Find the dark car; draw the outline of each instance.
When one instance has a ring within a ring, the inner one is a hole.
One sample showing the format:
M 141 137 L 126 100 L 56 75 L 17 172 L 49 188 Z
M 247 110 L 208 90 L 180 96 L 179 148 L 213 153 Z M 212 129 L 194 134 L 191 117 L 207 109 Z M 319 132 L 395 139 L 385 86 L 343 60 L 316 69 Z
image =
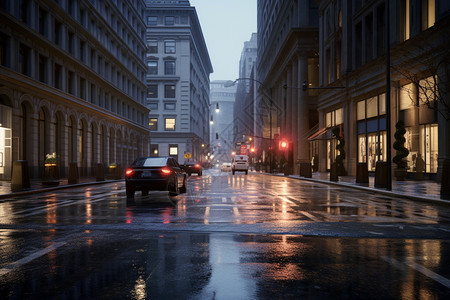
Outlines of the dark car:
M 202 176 L 202 167 L 200 163 L 194 162 L 185 162 L 185 163 L 182 167 L 188 175 L 189 176 L 191 176 L 192 173 L 196 173 L 198 176 Z
M 142 195 L 148 195 L 149 190 L 169 191 L 171 195 L 175 195 L 186 192 L 186 174 L 181 168 L 176 159 L 169 157 L 143 157 L 135 160 L 130 167 L 126 169 L 125 175 L 126 189 L 126 193 L 127 197 L 134 197 L 135 191 L 142 191 Z

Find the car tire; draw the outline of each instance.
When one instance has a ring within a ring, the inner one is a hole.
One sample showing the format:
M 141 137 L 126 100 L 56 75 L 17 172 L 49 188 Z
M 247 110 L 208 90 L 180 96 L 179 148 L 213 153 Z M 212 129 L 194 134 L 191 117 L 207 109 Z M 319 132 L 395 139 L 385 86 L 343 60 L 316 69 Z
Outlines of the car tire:
M 246 170 L 245 173 L 245 175 L 248 175 L 248 170 Z
M 191 173 L 189 171 L 188 176 L 191 176 Z
M 173 184 L 173 188 L 171 191 L 169 187 L 169 195 L 172 196 L 177 196 L 179 193 L 178 183 L 177 181 L 178 179 L 176 178 Z
M 202 172 L 200 172 L 199 171 L 198 176 L 202 176 Z
M 232 174 L 235 175 L 235 171 L 233 169 Z

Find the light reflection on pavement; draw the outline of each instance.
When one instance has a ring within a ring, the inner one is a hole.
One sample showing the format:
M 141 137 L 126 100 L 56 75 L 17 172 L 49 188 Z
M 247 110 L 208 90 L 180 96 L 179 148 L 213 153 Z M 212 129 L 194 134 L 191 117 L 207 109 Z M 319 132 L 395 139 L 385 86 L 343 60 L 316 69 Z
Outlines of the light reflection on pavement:
M 165 192 L 154 192 L 145 197 L 137 193 L 134 202 L 126 200 L 123 182 L 102 186 L 78 188 L 0 201 L 0 299 L 68 299 L 73 298 L 90 299 L 297 299 L 303 297 L 318 299 L 349 298 L 388 299 L 415 299 L 422 298 L 445 299 L 450 297 L 449 269 L 450 245 L 450 211 L 448 207 L 383 196 L 351 189 L 286 178 L 255 174 L 233 175 L 212 170 L 189 178 L 187 193 L 172 198 Z

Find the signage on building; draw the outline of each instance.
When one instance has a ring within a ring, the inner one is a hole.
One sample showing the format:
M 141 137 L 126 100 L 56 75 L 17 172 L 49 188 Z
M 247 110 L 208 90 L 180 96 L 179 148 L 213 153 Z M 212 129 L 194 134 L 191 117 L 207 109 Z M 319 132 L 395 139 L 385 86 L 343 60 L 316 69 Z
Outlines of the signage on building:
M 241 155 L 246 155 L 247 153 L 247 145 L 241 145 L 240 152 Z

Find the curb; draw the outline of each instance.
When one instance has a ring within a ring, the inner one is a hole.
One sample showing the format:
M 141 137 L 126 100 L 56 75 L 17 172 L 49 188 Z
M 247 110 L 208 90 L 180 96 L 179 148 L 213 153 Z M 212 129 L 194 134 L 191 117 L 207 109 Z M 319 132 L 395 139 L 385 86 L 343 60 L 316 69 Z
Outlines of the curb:
M 301 177 L 293 175 L 286 176 L 282 175 L 280 176 L 294 179 L 302 180 L 319 183 L 351 188 L 364 191 L 372 192 L 388 196 L 404 198 L 414 200 L 425 202 L 433 203 L 437 203 L 450 206 L 450 201 L 438 198 L 440 196 L 436 194 L 436 197 L 412 195 L 395 192 L 391 191 L 383 190 L 365 186 L 356 185 L 352 183 L 342 182 L 336 182 L 319 179 Z M 274 175 L 279 176 L 281 175 Z

